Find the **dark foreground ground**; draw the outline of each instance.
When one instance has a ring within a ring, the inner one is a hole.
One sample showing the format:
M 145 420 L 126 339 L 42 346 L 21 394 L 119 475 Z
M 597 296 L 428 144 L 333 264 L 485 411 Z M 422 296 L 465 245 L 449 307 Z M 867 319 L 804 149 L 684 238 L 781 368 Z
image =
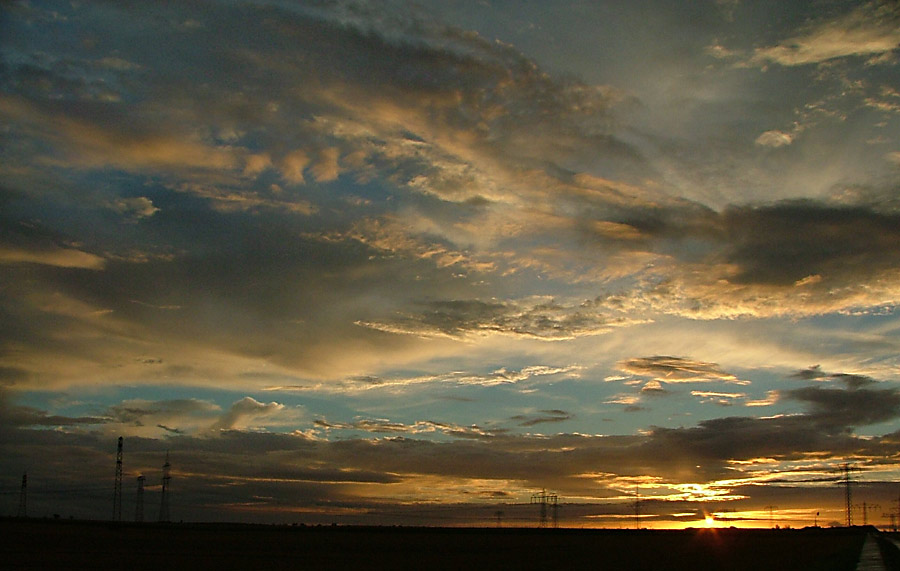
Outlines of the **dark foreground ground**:
M 0 519 L 0 569 L 217 569 L 359 569 L 368 570 L 393 569 L 481 569 L 704 570 L 855 570 L 866 534 L 877 534 L 873 528 L 820 528 L 797 530 L 745 530 L 731 529 L 666 531 L 539 529 L 316 527 L 254 526 L 210 524 L 146 524 Z M 898 549 L 884 540 L 889 569 L 900 569 Z

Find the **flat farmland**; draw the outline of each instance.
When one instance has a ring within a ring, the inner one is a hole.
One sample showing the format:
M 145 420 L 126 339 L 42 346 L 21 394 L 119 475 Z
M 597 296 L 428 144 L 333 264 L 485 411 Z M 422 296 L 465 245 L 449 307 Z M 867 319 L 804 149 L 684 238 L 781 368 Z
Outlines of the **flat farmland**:
M 705 529 L 670 531 L 500 528 L 322 527 L 219 524 L 151 524 L 7 519 L 0 521 L 3 540 L 1 567 L 5 569 L 312 569 L 548 569 L 717 570 L 798 569 L 846 571 L 855 570 L 865 538 L 876 533 L 873 528 L 817 528 L 794 530 Z M 896 563 L 896 547 L 883 540 L 888 560 Z

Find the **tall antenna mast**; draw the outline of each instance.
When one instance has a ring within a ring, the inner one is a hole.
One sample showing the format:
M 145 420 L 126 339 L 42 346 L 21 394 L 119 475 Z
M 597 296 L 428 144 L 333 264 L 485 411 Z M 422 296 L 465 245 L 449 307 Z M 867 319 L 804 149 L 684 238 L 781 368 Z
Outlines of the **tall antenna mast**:
M 113 507 L 113 521 L 121 521 L 122 486 L 122 474 L 123 452 L 123 436 L 118 438 L 116 461 L 115 481 Z
M 27 472 L 23 474 L 21 484 L 19 504 L 17 515 L 17 517 L 22 518 L 27 518 L 27 508 L 26 504 L 27 494 Z
M 144 484 L 145 478 L 143 474 L 142 474 L 137 477 L 137 494 L 135 514 L 135 521 L 141 523 L 144 519 Z
M 162 489 L 159 517 L 159 522 L 167 522 L 170 520 L 169 511 L 169 505 L 168 490 L 170 479 L 171 479 L 170 472 L 169 454 L 167 450 L 165 462 L 163 466 Z

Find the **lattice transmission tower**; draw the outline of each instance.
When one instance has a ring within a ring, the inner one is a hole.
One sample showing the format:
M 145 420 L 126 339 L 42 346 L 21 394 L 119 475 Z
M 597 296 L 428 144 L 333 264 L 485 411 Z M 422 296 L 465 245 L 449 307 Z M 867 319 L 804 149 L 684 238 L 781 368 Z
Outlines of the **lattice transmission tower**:
M 144 486 L 145 478 L 143 474 L 142 474 L 137 477 L 137 493 L 136 498 L 135 521 L 139 523 L 144 521 Z
M 635 529 L 638 530 L 640 529 L 640 510 L 641 508 L 640 485 L 636 483 L 635 488 L 634 516 L 635 518 Z
M 853 525 L 852 512 L 852 492 L 851 487 L 854 482 L 851 476 L 851 472 L 859 469 L 854 467 L 848 463 L 842 465 L 839 469 L 842 475 L 842 480 L 845 490 L 845 505 L 847 526 L 850 527 Z
M 23 473 L 21 484 L 20 493 L 19 504 L 18 508 L 17 517 L 22 518 L 27 518 L 27 473 Z
M 122 497 L 122 476 L 123 454 L 123 436 L 118 438 L 116 459 L 115 480 L 113 506 L 113 521 L 121 521 Z
M 540 508 L 540 514 L 539 527 L 543 528 L 547 526 L 548 510 L 552 518 L 552 524 L 554 528 L 558 527 L 558 496 L 554 493 L 547 493 L 545 489 L 532 495 L 530 504 L 538 504 Z
M 869 510 L 878 509 L 881 507 L 879 504 L 875 504 L 864 502 L 861 504 L 854 507 L 862 511 L 863 517 L 863 525 L 866 526 L 868 525 L 868 514 Z
M 159 516 L 159 522 L 167 522 L 170 520 L 169 509 L 169 484 L 171 479 L 170 470 L 169 454 L 167 450 L 165 462 L 163 466 L 162 487 L 161 500 Z

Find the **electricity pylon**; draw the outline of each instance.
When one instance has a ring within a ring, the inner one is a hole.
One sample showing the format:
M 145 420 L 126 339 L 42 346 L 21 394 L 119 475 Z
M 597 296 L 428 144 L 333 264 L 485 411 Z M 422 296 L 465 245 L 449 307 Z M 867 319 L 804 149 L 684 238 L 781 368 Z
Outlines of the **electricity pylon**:
M 163 468 L 161 502 L 160 506 L 159 519 L 160 522 L 167 522 L 170 520 L 168 490 L 171 477 L 170 472 L 169 454 L 167 450 L 166 459 Z
M 122 486 L 122 474 L 123 452 L 123 437 L 120 436 L 118 439 L 116 461 L 114 493 L 113 508 L 113 521 L 121 521 Z

